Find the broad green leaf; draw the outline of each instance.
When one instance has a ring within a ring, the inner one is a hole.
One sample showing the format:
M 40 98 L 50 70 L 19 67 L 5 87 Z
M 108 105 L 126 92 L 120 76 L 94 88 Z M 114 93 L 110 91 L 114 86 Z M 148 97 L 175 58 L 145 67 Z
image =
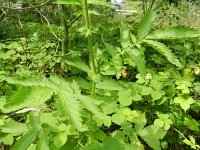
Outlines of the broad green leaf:
M 106 118 L 102 121 L 104 121 L 104 125 L 108 127 L 108 129 L 111 125 L 111 117 L 110 116 L 106 116 Z
M 153 92 L 152 90 L 151 97 L 152 97 L 154 101 L 159 99 L 162 98 L 163 95 L 165 95 L 165 92 L 162 90 L 154 90 Z
M 129 32 L 128 25 L 124 23 L 121 23 L 120 28 L 120 39 L 121 45 L 123 48 L 127 48 L 129 45 L 130 41 Z
M 46 101 L 50 99 L 53 93 L 54 92 L 50 89 L 46 87 L 33 86 L 31 87 L 25 87 L 19 90 L 13 95 L 9 98 L 4 106 L 3 110 L 1 110 L 5 113 L 8 113 L 14 111 L 27 107 L 37 107 L 45 104 Z
M 115 113 L 117 114 L 112 115 L 112 122 L 117 123 L 115 124 L 122 125 L 126 120 L 126 119 L 124 115 L 120 113 Z
M 1 132 L 6 133 L 12 134 L 14 135 L 18 135 L 28 132 L 30 130 L 28 126 L 27 125 L 23 123 L 19 123 L 11 119 L 7 119 L 9 120 L 6 120 L 5 124 L 1 127 Z
M 34 130 L 35 131 L 39 131 L 41 129 L 40 118 L 40 114 L 37 112 L 33 112 L 29 114 L 29 123 Z
M 186 111 L 189 109 L 191 104 L 195 103 L 195 102 L 192 97 L 186 98 L 182 97 L 184 96 L 178 96 L 180 97 L 176 97 L 174 100 L 174 103 L 176 103 L 180 104 L 181 108 Z
M 66 131 L 64 132 L 58 133 L 54 138 L 54 143 L 57 149 L 58 149 L 62 146 L 67 142 L 67 132 Z
M 135 127 L 134 125 L 135 131 L 136 132 L 138 132 L 143 129 L 144 126 L 146 125 L 147 121 L 145 114 L 143 113 L 144 114 L 140 114 L 137 118 L 135 122 Z
M 36 150 L 49 150 L 49 141 L 46 133 L 42 130 L 41 130 L 40 134 L 40 138 L 38 142 L 37 141 Z
M 190 118 L 186 118 L 185 116 L 184 121 L 184 125 L 185 125 L 190 129 L 194 131 L 199 131 L 199 125 L 198 121 L 194 120 L 196 119 Z
M 127 51 L 128 56 L 135 62 L 138 70 L 142 77 L 145 77 L 146 73 L 145 59 L 143 53 L 141 52 L 137 49 L 134 49 L 130 51 Z
M 196 30 L 192 28 L 184 26 L 173 26 L 175 27 L 170 27 L 159 29 L 154 31 L 148 35 L 147 35 L 145 39 L 162 40 L 182 40 L 190 38 L 199 37 L 200 37 L 200 32 L 199 32 Z
M 161 139 L 165 136 L 166 132 L 166 130 L 165 132 L 162 128 L 151 125 L 144 128 L 144 129 L 139 132 L 139 134 L 144 141 L 152 148 L 156 150 L 161 150 L 160 143 L 159 139 Z
M 143 85 L 140 93 L 142 95 L 150 95 L 153 91 L 154 90 L 150 87 L 144 86 Z
M 86 109 L 90 111 L 95 114 L 95 115 L 101 119 L 104 119 L 104 115 L 102 114 L 97 106 L 97 105 L 94 104 L 93 98 L 92 98 L 88 96 L 79 95 L 78 98 L 84 105 Z
M 159 127 L 163 127 L 165 123 L 165 122 L 160 119 L 156 119 L 154 122 L 154 125 Z
M 152 9 L 150 7 L 140 22 L 138 27 L 137 30 L 137 36 L 140 40 L 144 38 L 150 31 L 152 26 L 152 24 L 154 17 L 154 13 Z
M 6 145 L 12 145 L 14 141 L 14 139 L 12 135 L 10 134 L 4 134 L 0 133 L 0 143 L 2 143 Z
M 103 80 L 102 82 L 98 82 L 96 86 L 97 89 L 111 90 L 112 92 L 112 90 L 115 91 L 124 90 L 123 86 L 119 84 L 120 83 L 114 80 Z
M 122 90 L 118 92 L 118 100 L 122 107 L 131 105 L 132 103 L 132 99 L 131 90 L 129 89 L 125 90 Z
M 81 131 L 82 129 L 82 121 L 80 112 L 79 103 L 77 100 L 78 99 L 72 96 L 74 95 L 71 95 L 71 93 L 65 91 L 61 91 L 58 93 L 58 97 L 59 101 L 64 109 L 65 110 L 65 114 L 69 116 L 75 126 L 76 126 L 77 130 Z
M 79 59 L 75 58 L 77 59 L 73 58 L 75 59 L 69 58 L 65 58 L 65 62 L 69 65 L 73 67 L 77 68 L 87 73 L 90 73 L 90 69 L 88 65 L 83 61 L 80 59 Z
M 171 50 L 166 46 L 162 43 L 156 41 L 150 40 L 143 40 L 143 42 L 155 49 L 155 50 L 161 54 L 170 62 L 178 67 L 181 67 L 182 66 L 180 62 L 177 58 L 175 54 L 173 54 Z
M 14 144 L 13 149 L 16 150 L 26 150 L 31 144 L 34 140 L 36 138 L 37 134 L 37 133 L 33 131 L 31 132 L 30 132 L 22 136 L 21 137 L 18 141 L 17 139 L 17 142 Z
M 104 45 L 105 45 L 106 49 L 111 56 L 113 57 L 117 55 L 117 52 L 116 47 L 115 47 L 110 44 L 103 41 Z
M 183 140 L 184 143 L 190 146 L 191 146 L 192 149 L 196 149 L 197 146 L 196 143 L 195 139 L 191 136 L 189 136 L 190 140 L 186 139 Z

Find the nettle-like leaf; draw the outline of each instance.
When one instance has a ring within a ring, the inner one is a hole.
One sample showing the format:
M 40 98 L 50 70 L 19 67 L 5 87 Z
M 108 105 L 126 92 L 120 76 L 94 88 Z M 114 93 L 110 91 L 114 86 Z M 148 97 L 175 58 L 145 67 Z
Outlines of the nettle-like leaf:
M 1 126 L 0 130 L 1 128 L 1 132 L 6 133 L 8 133 L 15 136 L 18 135 L 25 133 L 30 131 L 30 129 L 26 124 L 17 122 L 11 119 L 7 119 L 4 125 L 2 126 Z
M 145 127 L 144 129 L 139 132 L 140 137 L 152 148 L 156 150 L 161 150 L 160 143 L 160 141 L 158 140 L 163 139 L 164 135 L 165 137 L 166 132 L 166 130 L 165 132 L 162 128 L 152 125 Z
M 51 88 L 53 87 L 52 82 L 49 81 L 49 79 L 41 76 L 34 76 L 34 75 L 30 77 L 9 77 L 1 76 L 0 79 L 2 78 L 2 80 L 4 80 L 11 84 L 19 85 L 24 86 L 34 86 L 47 87 Z
M 141 50 L 135 49 L 132 50 L 130 51 L 131 50 L 127 51 L 128 56 L 135 62 L 138 70 L 142 77 L 145 77 L 146 73 L 146 69 L 145 60 L 144 56 L 142 52 L 139 51 Z
M 149 33 L 151 29 L 154 16 L 154 13 L 152 9 L 150 7 L 144 16 L 139 24 L 138 28 L 137 29 L 137 36 L 139 40 L 140 38 L 140 40 L 144 38 Z
M 31 144 L 37 136 L 37 132 L 33 131 L 31 132 L 30 132 L 22 136 L 21 137 L 14 145 L 13 149 L 18 150 L 26 150 Z
M 67 64 L 71 66 L 79 69 L 87 73 L 91 72 L 90 71 L 90 68 L 89 67 L 85 62 L 80 59 L 78 59 L 66 58 L 65 61 Z
M 46 87 L 34 86 L 30 87 L 24 87 L 19 90 L 18 91 L 14 93 L 14 95 L 9 98 L 6 103 L 3 107 L 2 110 L 4 113 L 8 113 L 14 111 L 27 107 L 35 107 L 39 106 L 44 105 L 45 102 L 50 99 L 53 94 L 53 91 L 50 89 Z
M 151 33 L 145 37 L 145 39 L 162 40 L 182 40 L 190 38 L 200 37 L 200 32 L 199 32 L 196 30 L 192 28 L 184 26 L 176 26 L 174 27 L 169 27 L 156 30 Z
M 88 110 L 95 114 L 95 115 L 101 119 L 104 119 L 104 115 L 101 113 L 100 112 L 96 105 L 94 104 L 93 100 L 94 99 L 88 96 L 79 95 L 78 98 L 84 105 L 86 108 Z
M 124 23 L 121 23 L 120 28 L 120 39 L 121 45 L 123 48 L 127 48 L 129 46 L 130 42 L 129 32 L 128 25 Z
M 156 41 L 150 40 L 143 40 L 143 42 L 155 49 L 155 50 L 161 54 L 170 62 L 178 67 L 181 67 L 182 66 L 180 62 L 177 58 L 175 54 L 172 53 L 172 52 L 167 46 L 162 43 Z
M 59 92 L 58 93 L 58 98 L 63 107 L 65 111 L 66 115 L 69 115 L 73 123 L 80 132 L 82 129 L 82 121 L 80 111 L 79 103 L 75 97 L 73 95 L 66 91 L 61 91 Z

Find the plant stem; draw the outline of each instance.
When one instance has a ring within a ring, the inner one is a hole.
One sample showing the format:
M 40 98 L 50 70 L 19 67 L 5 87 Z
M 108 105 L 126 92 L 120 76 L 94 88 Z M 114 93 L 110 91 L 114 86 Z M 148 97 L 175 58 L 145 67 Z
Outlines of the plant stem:
M 95 62 L 94 51 L 92 45 L 93 44 L 91 30 L 91 26 L 90 17 L 88 11 L 88 5 L 87 0 L 83 0 L 84 4 L 83 9 L 85 19 L 85 23 L 86 29 L 89 34 L 87 36 L 87 44 L 88 44 L 87 46 L 90 53 L 90 61 L 92 64 L 92 68 L 94 76 L 96 75 L 96 67 Z M 93 141 L 92 140 L 92 113 L 90 113 L 90 127 L 89 138 L 89 142 Z M 94 81 L 92 81 L 92 85 L 91 94 L 92 97 L 95 96 L 96 82 Z
M 65 14 L 64 8 L 62 7 L 65 7 L 61 4 L 59 4 L 58 7 L 60 15 L 61 26 L 62 26 L 63 31 L 63 35 L 64 35 L 62 39 L 62 57 L 63 57 L 64 57 L 67 50 L 68 44 L 67 38 L 68 34 L 68 29 L 69 31 L 68 27 L 69 28 L 67 24 L 64 16 Z M 64 72 L 65 66 L 65 64 L 63 58 L 62 59 L 61 62 L 61 68 L 62 72 Z

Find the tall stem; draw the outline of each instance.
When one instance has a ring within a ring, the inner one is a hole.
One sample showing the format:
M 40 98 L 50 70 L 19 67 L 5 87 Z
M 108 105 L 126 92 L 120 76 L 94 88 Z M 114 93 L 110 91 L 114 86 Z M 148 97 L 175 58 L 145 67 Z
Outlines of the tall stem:
M 64 57 L 66 52 L 67 52 L 68 42 L 67 38 L 68 34 L 68 32 L 69 28 L 67 24 L 64 16 L 65 14 L 64 8 L 63 8 L 64 6 L 60 4 L 59 3 L 58 7 L 60 15 L 61 26 L 63 30 L 63 35 L 64 35 L 62 39 L 62 57 L 63 57 Z M 64 72 L 65 66 L 65 64 L 63 58 L 62 59 L 61 62 L 61 71 Z
M 95 62 L 94 51 L 92 46 L 93 44 L 91 30 L 91 26 L 90 17 L 88 11 L 88 5 L 87 0 L 83 0 L 84 2 L 84 8 L 83 6 L 85 20 L 85 24 L 87 32 L 89 32 L 89 36 L 88 34 L 87 39 L 88 46 L 87 44 L 88 49 L 90 52 L 90 60 L 92 64 L 92 67 L 94 75 L 96 75 L 96 67 Z M 93 97 L 95 94 L 96 83 L 93 80 L 91 94 Z
M 85 26 L 88 33 L 89 31 L 89 35 L 87 35 L 87 46 L 90 53 L 90 61 L 92 64 L 92 66 L 93 74 L 96 75 L 96 67 L 95 63 L 94 50 L 92 46 L 93 44 L 91 30 L 91 26 L 90 17 L 88 11 L 88 5 L 87 0 L 83 0 L 83 5 L 84 3 L 83 9 L 85 20 Z M 90 129 L 89 142 L 93 141 L 92 140 L 92 113 L 90 113 Z M 92 97 L 95 95 L 96 83 L 95 81 L 92 81 L 92 85 L 91 94 Z

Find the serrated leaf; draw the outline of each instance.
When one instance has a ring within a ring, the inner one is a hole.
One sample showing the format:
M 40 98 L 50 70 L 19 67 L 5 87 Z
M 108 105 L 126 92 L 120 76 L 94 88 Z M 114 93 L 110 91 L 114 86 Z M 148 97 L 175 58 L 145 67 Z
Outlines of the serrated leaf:
M 150 87 L 144 86 L 142 86 L 142 89 L 140 93 L 142 95 L 150 95 L 153 91 L 154 90 Z
M 62 146 L 67 142 L 67 132 L 60 132 L 62 133 L 58 133 L 54 138 L 54 143 L 57 149 L 58 149 Z
M 147 39 L 151 39 L 156 40 L 154 39 L 161 40 L 181 40 L 190 38 L 199 37 L 200 37 L 200 32 L 199 32 L 196 30 L 192 28 L 184 26 L 175 26 L 173 27 L 169 27 L 156 30 L 151 33 L 144 38 Z
M 43 105 L 46 101 L 50 99 L 53 93 L 54 92 L 50 89 L 46 87 L 33 86 L 31 87 L 25 87 L 21 89 L 14 93 L 7 101 L 2 110 L 4 113 L 8 113 L 14 111 L 27 107 L 35 107 Z
M 156 119 L 154 122 L 154 125 L 159 127 L 163 127 L 165 123 L 160 119 Z
M 140 39 L 142 39 L 150 32 L 152 25 L 154 14 L 153 10 L 150 8 L 148 10 L 140 22 L 138 27 L 137 30 L 137 37 Z
M 1 127 L 1 132 L 6 133 L 12 134 L 14 135 L 18 135 L 28 132 L 30 130 L 28 126 L 26 124 L 17 122 L 11 119 L 7 119 L 9 120 L 6 120 L 5 124 Z
M 95 115 L 101 119 L 104 119 L 104 116 L 100 111 L 97 106 L 97 105 L 94 104 L 93 100 L 94 99 L 88 96 L 79 95 L 78 98 L 84 105 L 86 108 L 88 110 L 95 114 Z
M 39 131 L 41 128 L 40 120 L 40 116 L 38 112 L 33 112 L 29 114 L 29 123 L 31 126 L 35 131 Z
M 194 120 L 196 119 L 190 118 L 186 118 L 185 116 L 184 121 L 184 125 L 185 125 L 190 129 L 194 131 L 199 131 L 199 125 L 198 121 Z
M 121 45 L 123 48 L 127 48 L 130 42 L 129 33 L 128 25 L 124 23 L 121 23 L 120 28 L 120 39 Z
M 144 57 L 145 56 L 141 53 L 143 52 L 141 52 L 137 49 L 133 49 L 132 51 L 127 51 L 128 56 L 135 62 L 138 70 L 142 77 L 145 77 L 146 73 L 146 67 L 145 62 L 146 64 Z
M 139 134 L 144 141 L 152 148 L 156 150 L 160 150 L 161 149 L 160 144 L 159 138 L 160 139 L 162 139 L 166 133 L 166 131 L 165 131 L 161 128 L 151 125 L 144 128 L 144 129 L 139 132 Z
M 118 82 L 114 80 L 103 80 L 102 82 L 98 82 L 96 86 L 97 89 L 111 90 L 112 92 L 112 90 L 115 91 L 123 90 L 124 89 L 123 86 L 120 85 L 119 82 Z
M 13 149 L 16 150 L 26 150 L 31 144 L 36 137 L 37 135 L 37 133 L 33 131 L 31 132 L 30 132 L 22 136 L 21 137 L 18 141 L 17 139 L 17 142 L 14 144 Z
M 38 142 L 37 141 L 36 150 L 49 150 L 49 143 L 47 135 L 42 129 L 40 133 L 40 138 Z
M 189 109 L 191 104 L 195 103 L 195 102 L 191 97 L 187 98 L 185 98 L 181 96 L 178 97 L 177 96 L 174 100 L 174 103 L 176 103 L 180 104 L 181 108 L 186 111 Z
M 112 122 L 113 122 L 119 125 L 122 125 L 126 120 L 125 116 L 120 113 L 115 113 L 117 114 L 112 115 Z
M 118 100 L 122 107 L 131 105 L 132 101 L 132 99 L 131 90 L 129 89 L 125 90 L 126 91 L 122 90 L 124 91 L 119 91 L 118 94 Z
M 14 141 L 14 139 L 12 135 L 10 134 L 2 134 L 1 132 L 0 137 L 0 143 L 2 143 L 6 145 L 12 145 Z
M 182 66 L 180 62 L 177 58 L 175 54 L 173 54 L 171 50 L 166 46 L 162 43 L 156 41 L 150 40 L 143 40 L 143 42 L 155 49 L 155 50 L 161 54 L 170 62 L 178 67 L 181 67 Z
M 75 58 L 77 59 L 73 58 L 75 59 L 69 58 L 65 58 L 65 62 L 69 65 L 81 70 L 89 74 L 90 73 L 90 69 L 88 65 L 83 61 L 80 59 L 79 59 Z
M 145 114 L 143 113 L 144 114 L 140 114 L 137 118 L 135 122 L 135 127 L 134 125 L 135 131 L 136 132 L 138 132 L 143 129 L 144 126 L 146 125 L 147 121 Z
M 75 126 L 76 126 L 77 130 L 81 131 L 82 129 L 82 121 L 80 112 L 79 103 L 77 100 L 77 98 L 73 97 L 74 96 L 69 93 L 65 91 L 60 91 L 58 94 L 58 98 L 63 107 L 65 111 L 65 114 L 70 116 L 70 118 Z

